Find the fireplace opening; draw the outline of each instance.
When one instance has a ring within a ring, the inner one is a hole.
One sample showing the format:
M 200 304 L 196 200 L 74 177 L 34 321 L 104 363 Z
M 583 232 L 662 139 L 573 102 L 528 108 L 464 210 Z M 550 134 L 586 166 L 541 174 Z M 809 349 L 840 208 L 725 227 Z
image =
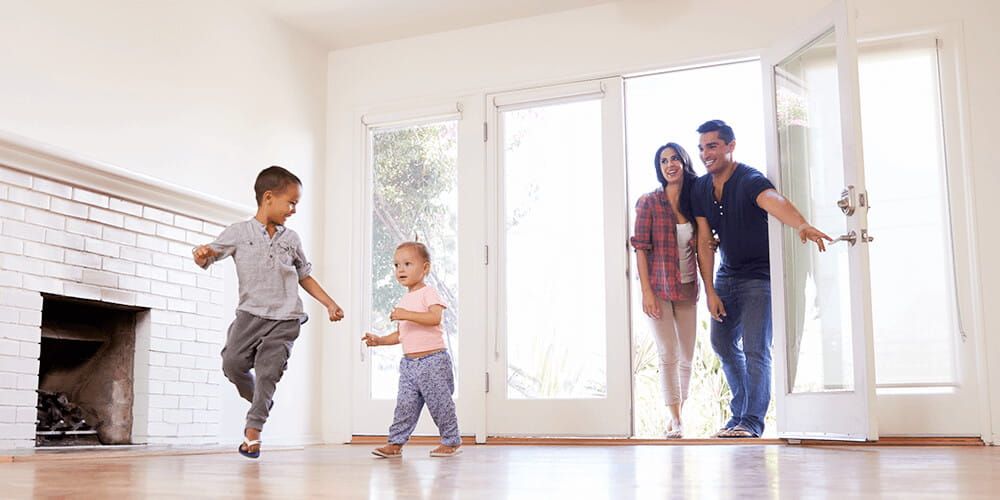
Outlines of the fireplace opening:
M 133 423 L 134 371 L 137 314 L 146 309 L 50 295 L 43 295 L 36 446 L 47 446 L 131 444 Z

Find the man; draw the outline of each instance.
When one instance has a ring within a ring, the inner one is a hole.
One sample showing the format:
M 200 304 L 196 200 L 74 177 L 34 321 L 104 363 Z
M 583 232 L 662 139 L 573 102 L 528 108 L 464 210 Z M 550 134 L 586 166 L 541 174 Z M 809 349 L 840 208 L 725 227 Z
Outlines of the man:
M 810 225 L 791 202 L 778 193 L 771 182 L 760 172 L 731 158 L 736 145 L 733 129 L 722 120 L 711 120 L 698 127 L 700 157 L 709 173 L 696 181 L 692 194 L 693 211 L 698 227 L 698 260 L 705 286 L 709 311 L 712 317 L 711 339 L 714 350 L 720 358 L 723 370 L 733 395 L 730 407 L 732 416 L 716 437 L 758 438 L 764 430 L 764 418 L 770 402 L 772 329 L 770 295 L 770 272 L 767 215 L 772 215 L 784 224 L 796 229 L 802 242 L 814 241 L 821 252 L 825 250 L 824 240 L 833 241 L 830 237 Z M 718 236 L 722 262 L 714 282 L 712 274 L 714 267 L 713 232 Z

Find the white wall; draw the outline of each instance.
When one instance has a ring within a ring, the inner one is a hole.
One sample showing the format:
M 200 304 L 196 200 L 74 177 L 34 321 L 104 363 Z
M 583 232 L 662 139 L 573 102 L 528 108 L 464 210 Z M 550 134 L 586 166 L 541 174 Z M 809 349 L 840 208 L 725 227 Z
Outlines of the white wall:
M 324 267 L 318 234 L 325 129 L 326 51 L 251 7 L 253 3 L 230 0 L 114 1 L 0 0 L 0 129 L 94 159 L 252 207 L 252 184 L 257 171 L 271 164 L 285 165 L 304 179 L 304 201 L 290 225 L 300 233 L 318 270 Z M 314 319 L 304 329 L 279 389 L 275 411 L 265 431 L 269 443 L 315 441 L 318 437 L 320 415 L 314 395 L 321 392 L 317 376 L 323 324 L 321 310 L 312 305 L 309 310 Z M 237 399 L 233 389 L 226 400 L 220 437 L 227 443 L 239 436 L 247 404 Z M 230 290 L 229 312 L 235 307 L 235 289 Z
M 77 2 L 69 0 L 3 1 L 0 28 L 0 128 L 113 164 L 204 191 L 242 203 L 251 203 L 253 174 L 271 162 L 281 162 L 298 171 L 312 171 L 322 151 L 323 115 L 317 110 L 324 102 L 321 50 L 267 17 L 248 9 L 245 2 L 227 0 L 158 2 L 153 0 Z
M 350 297 L 347 306 L 350 332 L 359 332 L 363 326 L 350 313 L 360 308 L 360 270 L 351 269 L 352 253 L 360 246 L 340 231 L 349 221 L 360 220 L 352 205 L 352 190 L 361 167 L 356 113 L 371 108 L 383 108 L 488 91 L 677 66 L 736 55 L 753 55 L 826 5 L 828 0 L 710 1 L 626 1 L 514 21 L 332 52 L 329 57 L 328 94 L 328 212 L 338 216 L 328 221 L 326 238 L 327 276 L 347 277 L 334 287 L 337 296 Z M 993 0 L 918 1 L 900 0 L 858 0 L 860 34 L 907 31 L 959 22 L 963 26 L 967 61 L 967 95 L 970 153 L 969 161 L 980 196 L 974 196 L 982 282 L 982 303 L 987 305 L 1000 302 L 1000 263 L 986 259 L 1000 241 L 996 219 L 989 217 L 989 194 L 1000 186 L 1000 176 L 992 163 L 991 140 L 1000 130 L 990 119 L 1000 114 L 1000 95 L 995 88 L 1000 76 L 1000 61 L 995 56 L 1000 39 L 993 27 L 1000 19 L 1000 6 Z M 326 350 L 325 379 L 343 381 L 326 394 L 324 437 L 335 442 L 349 437 L 349 358 L 357 349 L 353 335 L 336 335 Z M 989 355 L 993 368 L 993 406 L 1000 406 L 1000 318 L 986 316 L 982 325 L 990 343 Z M 1000 407 L 994 413 L 994 428 L 1000 429 Z

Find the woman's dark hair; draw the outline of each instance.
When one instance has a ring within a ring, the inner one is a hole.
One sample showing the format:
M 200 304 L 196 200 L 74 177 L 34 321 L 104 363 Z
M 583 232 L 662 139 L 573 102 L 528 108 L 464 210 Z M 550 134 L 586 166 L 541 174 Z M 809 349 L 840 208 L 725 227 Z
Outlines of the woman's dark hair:
M 689 220 L 693 219 L 692 212 L 691 192 L 693 188 L 693 183 L 698 177 L 695 172 L 689 155 L 683 147 L 674 142 L 668 142 L 657 149 L 654 158 L 654 166 L 657 178 L 662 187 L 666 188 L 668 182 L 664 176 L 660 164 L 661 156 L 664 151 L 669 148 L 674 150 L 680 158 L 682 164 L 683 176 L 684 181 L 681 190 L 679 202 L 681 213 Z

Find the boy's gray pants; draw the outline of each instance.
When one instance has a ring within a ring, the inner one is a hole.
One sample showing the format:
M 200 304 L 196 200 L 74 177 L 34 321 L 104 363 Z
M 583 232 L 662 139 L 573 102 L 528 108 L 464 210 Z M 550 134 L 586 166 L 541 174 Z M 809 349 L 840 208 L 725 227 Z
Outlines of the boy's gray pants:
M 223 369 L 224 374 L 237 388 L 240 396 L 251 403 L 246 422 L 246 428 L 262 429 L 268 417 L 276 385 L 285 371 L 293 344 L 299 335 L 301 323 L 297 320 L 271 320 L 258 317 L 243 311 L 237 311 L 235 319 L 229 327 L 226 343 L 222 351 Z

